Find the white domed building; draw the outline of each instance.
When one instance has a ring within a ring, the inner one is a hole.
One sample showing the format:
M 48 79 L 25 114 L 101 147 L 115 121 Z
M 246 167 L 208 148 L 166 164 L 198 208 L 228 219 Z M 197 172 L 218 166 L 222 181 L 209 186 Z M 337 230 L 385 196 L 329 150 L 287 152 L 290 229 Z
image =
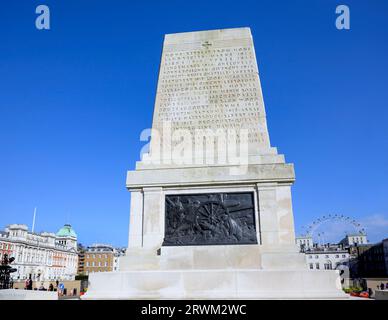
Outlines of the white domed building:
M 22 224 L 13 224 L 8 226 L 5 230 L 0 232 L 0 259 L 6 252 L 9 257 L 15 257 L 15 261 L 11 265 L 18 270 L 12 274 L 13 281 L 22 281 L 30 277 L 34 281 L 55 281 L 74 280 L 77 270 L 78 263 L 77 244 L 77 235 L 70 224 L 65 224 L 56 234 L 48 232 L 37 233 L 29 232 L 27 226 Z

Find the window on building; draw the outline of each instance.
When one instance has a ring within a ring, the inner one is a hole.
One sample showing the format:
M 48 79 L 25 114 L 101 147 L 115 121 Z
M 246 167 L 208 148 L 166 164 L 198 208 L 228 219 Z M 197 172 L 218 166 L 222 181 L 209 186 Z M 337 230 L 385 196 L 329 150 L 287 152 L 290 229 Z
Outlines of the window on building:
M 320 263 L 316 263 L 316 269 L 320 269 L 319 264 Z
M 313 258 L 311 254 L 309 257 L 309 259 L 312 259 Z
M 334 256 L 337 258 L 339 258 L 339 255 Z
M 329 261 L 324 264 L 324 269 L 327 270 L 332 270 L 332 263 Z
M 318 255 L 315 255 L 315 258 L 318 259 Z
M 310 269 L 313 269 L 313 263 L 310 263 L 309 265 Z

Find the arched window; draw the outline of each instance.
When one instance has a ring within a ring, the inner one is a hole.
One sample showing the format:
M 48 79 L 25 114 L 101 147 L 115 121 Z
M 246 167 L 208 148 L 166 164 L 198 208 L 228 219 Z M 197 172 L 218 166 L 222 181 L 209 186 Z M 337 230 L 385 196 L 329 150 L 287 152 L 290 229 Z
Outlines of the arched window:
M 324 265 L 325 270 L 332 270 L 332 262 L 329 260 L 327 260 Z

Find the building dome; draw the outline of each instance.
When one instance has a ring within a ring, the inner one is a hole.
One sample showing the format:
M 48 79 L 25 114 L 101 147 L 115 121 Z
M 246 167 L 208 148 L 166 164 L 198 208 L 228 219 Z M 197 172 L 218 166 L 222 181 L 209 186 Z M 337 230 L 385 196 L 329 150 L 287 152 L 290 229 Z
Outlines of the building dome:
M 75 232 L 69 224 L 65 224 L 57 233 L 56 235 L 59 237 L 72 237 L 77 238 L 77 234 Z

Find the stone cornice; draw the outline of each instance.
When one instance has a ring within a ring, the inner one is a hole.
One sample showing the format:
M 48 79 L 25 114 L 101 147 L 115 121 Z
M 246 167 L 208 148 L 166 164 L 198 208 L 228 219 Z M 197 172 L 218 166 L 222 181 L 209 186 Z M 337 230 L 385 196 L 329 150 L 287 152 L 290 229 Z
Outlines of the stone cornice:
M 231 169 L 239 167 L 225 166 L 204 167 L 190 168 L 174 168 L 164 169 L 142 170 L 128 171 L 126 187 L 130 190 L 145 187 L 159 187 L 178 186 L 215 185 L 266 182 L 291 184 L 295 181 L 295 177 L 293 164 L 267 164 L 263 165 L 248 165 L 245 173 L 236 175 L 231 174 Z

